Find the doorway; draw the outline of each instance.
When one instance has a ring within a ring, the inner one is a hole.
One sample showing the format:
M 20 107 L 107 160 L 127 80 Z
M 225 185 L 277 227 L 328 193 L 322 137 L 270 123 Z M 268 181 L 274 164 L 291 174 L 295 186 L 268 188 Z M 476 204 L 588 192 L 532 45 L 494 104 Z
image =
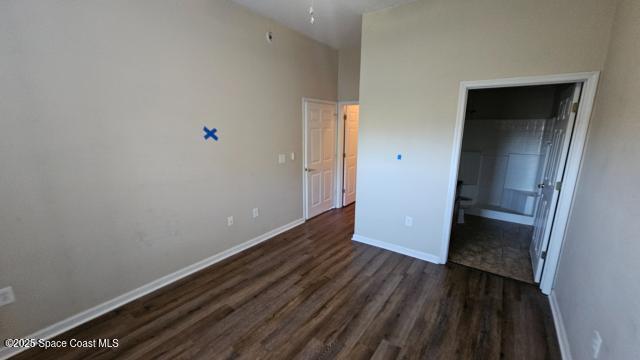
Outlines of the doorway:
M 354 203 L 356 199 L 357 154 L 358 144 L 359 112 L 359 105 L 356 101 L 347 103 L 341 103 L 339 106 L 340 124 L 343 129 L 342 134 L 342 138 L 338 147 L 343 151 L 339 151 L 342 155 L 342 164 L 338 164 L 340 169 L 338 182 L 340 186 L 341 191 L 338 195 L 341 199 L 339 206 L 347 206 Z
M 551 290 L 581 158 L 598 77 L 597 73 L 575 74 L 470 82 L 461 82 L 460 99 L 449 195 L 451 200 L 448 210 L 450 229 L 444 242 L 446 247 L 442 258 L 486 271 L 532 283 L 539 283 L 543 292 L 548 294 Z
M 303 149 L 304 157 L 303 162 L 304 166 L 303 171 L 304 187 L 303 206 L 305 220 L 314 217 L 335 207 L 336 149 L 336 137 L 337 115 L 335 102 L 309 99 L 303 99 Z

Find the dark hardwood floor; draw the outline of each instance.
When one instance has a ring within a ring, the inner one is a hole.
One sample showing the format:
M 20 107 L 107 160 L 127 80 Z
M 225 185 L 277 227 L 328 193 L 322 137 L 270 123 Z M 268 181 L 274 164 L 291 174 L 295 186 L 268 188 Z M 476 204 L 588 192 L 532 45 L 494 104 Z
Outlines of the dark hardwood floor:
M 58 339 L 95 339 L 118 338 L 120 347 L 112 349 L 32 349 L 17 356 L 18 359 L 139 359 L 222 359 L 226 358 L 319 359 L 560 359 L 547 298 L 534 286 L 454 264 L 437 265 L 351 241 L 354 207 L 331 211 L 257 246 L 61 335 Z

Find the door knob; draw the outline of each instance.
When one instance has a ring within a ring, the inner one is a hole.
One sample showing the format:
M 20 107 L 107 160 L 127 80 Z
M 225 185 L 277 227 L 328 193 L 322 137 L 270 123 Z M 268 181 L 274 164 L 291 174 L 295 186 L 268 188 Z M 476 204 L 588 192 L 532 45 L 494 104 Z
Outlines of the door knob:
M 316 170 L 315 169 L 307 168 L 305 168 L 306 173 L 307 172 L 311 172 Z

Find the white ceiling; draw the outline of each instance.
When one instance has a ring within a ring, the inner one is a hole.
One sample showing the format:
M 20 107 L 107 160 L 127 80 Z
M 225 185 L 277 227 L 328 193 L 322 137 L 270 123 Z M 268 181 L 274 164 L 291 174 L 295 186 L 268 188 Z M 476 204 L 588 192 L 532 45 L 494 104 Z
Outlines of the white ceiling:
M 361 15 L 365 13 L 399 5 L 411 2 L 416 0 L 232 0 L 242 5 L 257 13 L 270 18 L 288 27 L 337 49 L 359 46 L 361 34 Z M 311 24 L 309 20 L 309 7 L 313 3 L 315 23 Z

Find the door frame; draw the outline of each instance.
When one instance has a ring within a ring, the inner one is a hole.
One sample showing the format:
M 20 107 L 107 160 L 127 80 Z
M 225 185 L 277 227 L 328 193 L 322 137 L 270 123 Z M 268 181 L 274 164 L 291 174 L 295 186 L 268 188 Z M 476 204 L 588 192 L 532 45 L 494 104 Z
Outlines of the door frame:
M 339 101 L 337 104 L 338 108 L 337 123 L 337 131 L 338 137 L 337 142 L 337 156 L 336 187 L 336 208 L 344 207 L 343 199 L 344 179 L 344 164 L 345 140 L 345 124 L 343 107 L 346 105 L 359 105 L 359 100 L 351 100 L 349 101 Z
M 302 174 L 302 195 L 303 217 L 305 221 L 309 219 L 308 214 L 307 204 L 308 186 L 307 175 L 304 168 L 307 167 L 307 146 L 308 142 L 307 137 L 307 103 L 312 102 L 324 104 L 334 105 L 336 112 L 334 112 L 337 120 L 338 116 L 338 103 L 335 101 L 324 100 L 312 98 L 304 97 L 302 99 L 302 165 L 300 170 Z M 335 150 L 336 158 L 333 165 L 337 167 L 338 153 L 337 141 L 333 141 L 337 148 Z M 336 199 L 334 198 L 333 208 L 336 208 Z M 336 137 L 338 132 L 337 127 L 336 128 Z M 334 169 L 334 173 L 338 170 L 337 169 Z
M 460 82 L 456 120 L 455 124 L 447 198 L 444 222 L 444 235 L 442 239 L 442 246 L 441 259 L 445 264 L 448 258 L 454 203 L 464 127 L 468 94 L 468 90 L 519 86 L 546 85 L 582 82 L 583 86 L 580 103 L 576 117 L 571 143 L 567 159 L 562 187 L 557 204 L 557 208 L 551 233 L 540 285 L 541 291 L 545 294 L 550 294 L 555 281 L 557 267 L 566 233 L 567 224 L 573 204 L 573 200 L 587 138 L 587 134 L 594 103 L 600 71 L 589 72 L 534 76 Z

